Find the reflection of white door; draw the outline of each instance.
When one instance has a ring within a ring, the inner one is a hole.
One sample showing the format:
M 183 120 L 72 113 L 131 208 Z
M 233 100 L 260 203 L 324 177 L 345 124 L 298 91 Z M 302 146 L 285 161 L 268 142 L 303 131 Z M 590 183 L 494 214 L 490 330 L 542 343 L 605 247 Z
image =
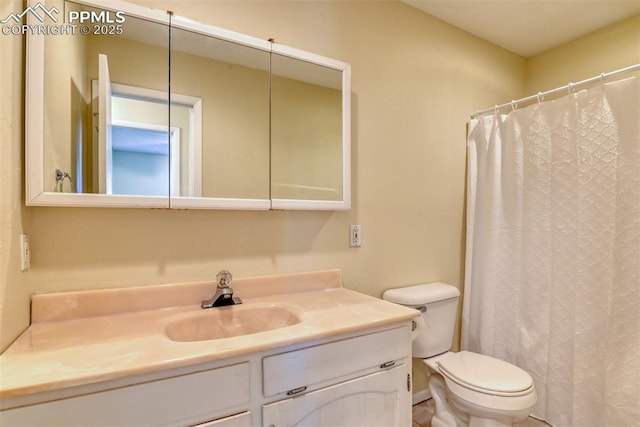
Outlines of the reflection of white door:
M 112 143 L 111 100 L 112 94 L 107 55 L 99 54 L 98 59 L 99 70 L 98 87 L 98 175 L 99 182 L 98 187 L 99 193 L 106 194 L 112 194 L 111 176 L 112 166 Z

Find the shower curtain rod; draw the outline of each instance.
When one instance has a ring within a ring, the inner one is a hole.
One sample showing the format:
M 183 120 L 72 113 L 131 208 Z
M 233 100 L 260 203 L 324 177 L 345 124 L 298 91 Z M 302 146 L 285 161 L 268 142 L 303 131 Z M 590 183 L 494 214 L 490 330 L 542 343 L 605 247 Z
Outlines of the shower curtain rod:
M 510 106 L 514 111 L 518 106 L 520 104 L 530 102 L 536 100 L 540 102 L 546 96 L 556 94 L 567 90 L 571 92 L 577 88 L 582 86 L 622 74 L 640 70 L 640 63 L 607 73 L 603 73 L 598 76 L 596 76 L 574 83 L 570 83 L 567 85 L 543 92 L 539 92 L 535 95 L 530 96 L 492 107 L 481 111 L 477 111 L 471 115 L 472 120 L 491 112 L 496 112 L 500 109 Z

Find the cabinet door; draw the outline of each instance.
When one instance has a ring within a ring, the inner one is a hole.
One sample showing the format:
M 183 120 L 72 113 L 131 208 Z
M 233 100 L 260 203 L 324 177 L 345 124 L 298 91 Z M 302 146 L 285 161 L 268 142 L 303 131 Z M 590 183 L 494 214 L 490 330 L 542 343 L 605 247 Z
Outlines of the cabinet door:
M 358 426 L 379 427 L 406 426 L 411 425 L 411 415 L 410 392 L 407 387 L 408 379 L 408 368 L 403 365 L 395 368 L 369 375 L 299 396 L 263 406 L 263 427 L 335 427 L 342 426 L 349 427 Z

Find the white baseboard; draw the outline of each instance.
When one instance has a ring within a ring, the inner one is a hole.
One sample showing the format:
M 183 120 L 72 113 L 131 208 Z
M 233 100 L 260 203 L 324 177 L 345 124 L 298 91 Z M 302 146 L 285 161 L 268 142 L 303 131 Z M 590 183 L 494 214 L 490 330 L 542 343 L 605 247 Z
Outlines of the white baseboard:
M 413 393 L 412 398 L 412 405 L 418 404 L 431 398 L 430 392 L 429 392 L 428 388 L 417 392 Z

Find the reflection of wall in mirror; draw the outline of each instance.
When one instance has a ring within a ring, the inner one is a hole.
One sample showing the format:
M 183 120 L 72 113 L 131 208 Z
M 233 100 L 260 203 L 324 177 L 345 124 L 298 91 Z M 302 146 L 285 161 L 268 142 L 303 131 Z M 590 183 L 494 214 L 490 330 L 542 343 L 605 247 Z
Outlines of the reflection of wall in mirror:
M 172 57 L 172 87 L 176 92 L 201 97 L 203 106 L 202 197 L 219 197 L 269 199 L 269 74 L 265 71 L 180 52 L 173 52 Z M 268 52 L 256 51 L 256 55 L 262 55 L 266 66 L 268 63 Z
M 89 79 L 98 79 L 98 54 L 104 54 L 108 56 L 110 77 L 112 83 L 118 83 L 162 91 L 168 91 L 168 48 L 141 43 L 115 36 L 94 35 L 89 37 L 87 56 Z
M 339 90 L 273 75 L 272 117 L 272 198 L 314 200 L 343 200 L 342 176 L 342 96 Z
M 91 182 L 83 182 L 80 170 L 87 167 L 86 163 L 91 154 L 86 135 L 90 132 L 90 125 L 87 121 L 87 106 L 90 101 L 90 92 L 86 76 L 86 66 L 85 54 L 87 38 L 79 36 L 49 35 L 45 37 L 44 130 L 44 191 L 56 191 L 55 169 L 59 169 L 72 175 L 73 185 L 66 179 L 61 190 L 68 192 L 74 192 L 91 186 Z M 55 7 L 63 11 L 63 1 L 47 1 L 47 8 Z M 66 7 L 68 11 L 75 6 L 67 2 Z

